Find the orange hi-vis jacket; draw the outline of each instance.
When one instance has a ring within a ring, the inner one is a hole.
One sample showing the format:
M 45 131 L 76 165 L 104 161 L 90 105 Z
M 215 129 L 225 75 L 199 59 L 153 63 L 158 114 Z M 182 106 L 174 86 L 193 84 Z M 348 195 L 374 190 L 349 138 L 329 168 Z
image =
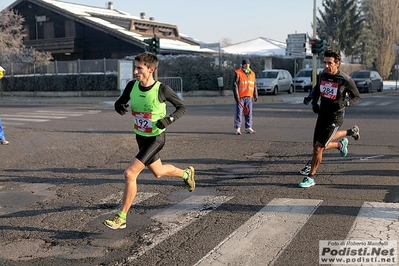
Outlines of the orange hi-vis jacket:
M 238 77 L 239 77 L 238 90 L 238 94 L 239 98 L 248 97 L 253 97 L 254 95 L 255 81 L 255 73 L 252 71 L 250 72 L 249 77 L 247 75 L 241 68 L 235 71 Z

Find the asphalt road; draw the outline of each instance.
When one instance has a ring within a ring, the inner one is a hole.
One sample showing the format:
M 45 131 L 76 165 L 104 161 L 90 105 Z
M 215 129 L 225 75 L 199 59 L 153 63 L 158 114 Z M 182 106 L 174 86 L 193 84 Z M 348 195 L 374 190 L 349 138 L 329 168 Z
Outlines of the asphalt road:
M 167 143 L 160 156 L 164 163 L 171 163 L 182 168 L 192 165 L 196 168 L 197 189 L 192 193 L 186 192 L 182 181 L 176 178 L 154 178 L 147 169 L 139 177 L 139 194 L 128 216 L 127 228 L 123 230 L 111 230 L 102 225 L 103 220 L 111 217 L 120 204 L 124 169 L 133 158 L 137 150 L 129 116 L 120 116 L 113 111 L 112 106 L 100 104 L 22 104 L 0 105 L 0 113 L 10 145 L 0 147 L 0 265 L 282 265 L 318 265 L 319 240 L 368 239 L 376 238 L 394 240 L 398 238 L 398 175 L 399 147 L 398 130 L 399 94 L 367 94 L 358 106 L 348 108 L 343 128 L 349 128 L 356 124 L 361 128 L 361 140 L 349 139 L 349 155 L 342 159 L 337 151 L 326 151 L 316 179 L 316 186 L 306 189 L 296 187 L 302 179 L 298 172 L 310 158 L 312 134 L 316 117 L 308 106 L 301 104 L 302 94 L 295 97 L 282 95 L 283 102 L 261 101 L 255 104 L 254 124 L 257 134 L 233 135 L 233 103 L 189 104 L 187 115 L 170 126 L 167 131 Z M 359 217 L 366 217 L 366 224 L 361 230 L 366 236 L 356 234 Z

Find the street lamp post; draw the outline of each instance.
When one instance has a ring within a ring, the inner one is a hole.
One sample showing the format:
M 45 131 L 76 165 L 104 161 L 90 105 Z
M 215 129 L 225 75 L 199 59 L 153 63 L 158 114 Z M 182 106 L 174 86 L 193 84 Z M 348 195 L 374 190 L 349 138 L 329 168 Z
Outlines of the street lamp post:
M 398 75 L 398 70 L 399 66 L 398 63 L 398 59 L 399 45 L 394 45 L 393 47 L 392 45 L 392 50 L 396 51 L 395 67 L 396 73 L 396 78 L 395 91 L 397 91 Z
M 316 70 L 317 68 L 316 63 L 316 54 L 313 54 L 312 57 L 313 72 L 312 75 L 313 79 L 312 86 L 313 88 L 316 84 L 317 78 Z M 316 0 L 314 0 L 313 7 L 313 39 L 316 39 Z

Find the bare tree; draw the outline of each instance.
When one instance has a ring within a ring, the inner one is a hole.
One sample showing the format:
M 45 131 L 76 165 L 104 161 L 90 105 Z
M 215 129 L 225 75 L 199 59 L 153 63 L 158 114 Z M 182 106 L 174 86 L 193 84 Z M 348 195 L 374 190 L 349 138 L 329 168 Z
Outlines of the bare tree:
M 11 57 L 23 48 L 22 42 L 23 42 L 24 35 L 22 34 L 23 28 L 22 24 L 24 20 L 21 16 L 15 13 L 10 10 L 3 10 L 0 14 L 0 29 L 1 33 L 0 38 L 0 63 L 2 62 L 11 60 Z
M 399 39 L 399 1 L 383 0 L 365 0 L 364 3 L 368 8 L 370 23 L 372 30 L 376 38 L 378 50 L 379 51 L 376 56 L 376 68 L 384 79 L 388 78 L 395 60 L 395 52 L 391 47 L 396 44 Z
M 220 42 L 220 46 L 222 47 L 226 47 L 231 45 L 232 44 L 232 40 L 229 38 L 222 38 L 222 40 Z
M 47 52 L 39 52 L 33 49 L 27 49 L 23 44 L 23 40 L 25 37 L 23 26 L 24 18 L 14 10 L 6 9 L 0 12 L 0 65 L 5 63 L 36 62 L 45 62 L 51 60 L 52 58 L 51 54 Z

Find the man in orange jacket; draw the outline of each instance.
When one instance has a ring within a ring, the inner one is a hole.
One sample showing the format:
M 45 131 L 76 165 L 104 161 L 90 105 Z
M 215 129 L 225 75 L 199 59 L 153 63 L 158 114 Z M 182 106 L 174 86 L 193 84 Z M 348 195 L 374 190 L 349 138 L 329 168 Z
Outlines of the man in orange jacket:
M 236 112 L 234 120 L 235 135 L 241 135 L 241 129 L 243 108 L 248 109 L 248 113 L 244 112 L 245 122 L 245 132 L 250 134 L 254 134 L 257 132 L 252 129 L 252 112 L 253 100 L 257 102 L 258 95 L 257 91 L 256 84 L 255 72 L 250 69 L 250 62 L 247 58 L 242 61 L 242 68 L 235 70 L 234 85 L 234 97 L 236 101 Z

